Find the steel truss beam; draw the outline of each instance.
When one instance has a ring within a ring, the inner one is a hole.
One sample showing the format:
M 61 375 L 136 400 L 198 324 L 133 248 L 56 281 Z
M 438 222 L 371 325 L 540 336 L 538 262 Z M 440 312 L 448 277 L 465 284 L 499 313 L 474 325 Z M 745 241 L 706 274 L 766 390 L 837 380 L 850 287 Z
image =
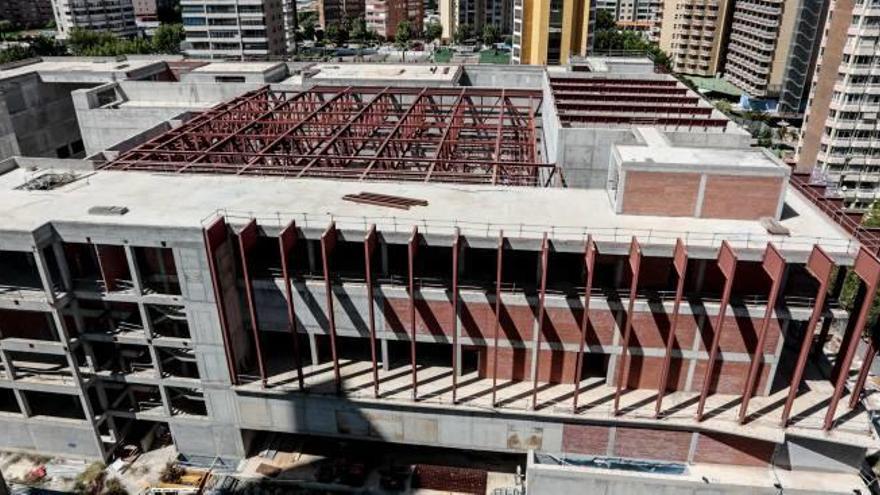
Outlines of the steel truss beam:
M 537 159 L 536 106 L 541 104 L 541 93 L 527 90 L 472 88 L 447 88 L 339 87 L 321 86 L 298 92 L 262 88 L 202 113 L 188 122 L 126 152 L 101 168 L 112 170 L 142 170 L 187 173 L 257 175 L 274 175 L 292 177 L 335 177 L 365 180 L 396 180 L 536 186 L 556 168 Z

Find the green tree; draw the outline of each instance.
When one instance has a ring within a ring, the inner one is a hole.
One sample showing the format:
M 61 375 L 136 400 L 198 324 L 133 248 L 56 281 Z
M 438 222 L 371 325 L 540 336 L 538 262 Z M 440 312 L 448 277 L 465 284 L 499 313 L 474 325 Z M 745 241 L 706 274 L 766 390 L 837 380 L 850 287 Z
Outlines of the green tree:
M 103 31 L 95 31 L 79 28 L 73 28 L 68 36 L 67 45 L 71 53 L 76 56 L 90 55 L 88 52 L 96 47 L 113 43 L 118 39 L 113 34 Z
M 483 43 L 488 46 L 493 45 L 500 40 L 500 32 L 496 25 L 486 23 L 483 29 L 482 36 Z
M 184 32 L 182 24 L 163 24 L 157 28 L 152 39 L 153 50 L 157 53 L 170 54 L 176 54 L 180 52 L 180 45 L 184 38 Z
M 14 28 L 13 22 L 3 19 L 5 20 L 0 20 L 0 41 L 1 41 L 6 39 L 6 34 L 12 32 Z
M 344 21 L 337 21 L 329 26 L 326 33 L 326 37 L 338 47 L 345 45 L 349 38 L 349 30 Z
M 300 18 L 299 24 L 302 36 L 303 39 L 313 41 L 316 39 L 316 33 L 315 20 L 313 16 L 306 16 Z
M 405 61 L 405 56 L 406 52 L 409 48 L 412 37 L 412 28 L 409 21 L 403 21 L 398 24 L 395 36 L 395 44 L 402 52 L 402 61 Z
M 725 100 L 718 100 L 714 102 L 716 108 L 723 113 L 728 114 L 732 111 L 732 105 L 729 101 Z
M 370 32 L 368 29 L 365 19 L 362 17 L 358 17 L 352 21 L 351 25 L 350 38 L 356 42 L 364 44 L 370 37 Z
M 840 305 L 846 310 L 851 311 L 855 309 L 854 307 L 857 294 L 861 285 L 860 278 L 850 269 L 845 278 L 840 292 L 839 301 Z M 874 228 L 880 227 L 880 201 L 875 201 L 864 215 L 861 222 L 862 227 Z M 875 323 L 880 312 L 880 292 L 874 294 L 872 305 L 869 315 L 869 322 L 865 329 L 865 333 L 868 334 Z M 837 270 L 845 269 L 841 267 Z
M 596 13 L 596 18 L 595 29 L 598 33 L 598 31 L 612 30 L 616 30 L 616 23 L 613 14 L 608 11 L 603 9 L 599 9 Z
M 473 38 L 474 36 L 474 29 L 472 25 L 464 23 L 458 26 L 454 35 L 454 40 L 456 44 L 461 44 Z
M 426 41 L 433 41 L 441 37 L 443 29 L 441 24 L 435 21 L 431 21 L 426 24 L 424 28 L 424 37 Z

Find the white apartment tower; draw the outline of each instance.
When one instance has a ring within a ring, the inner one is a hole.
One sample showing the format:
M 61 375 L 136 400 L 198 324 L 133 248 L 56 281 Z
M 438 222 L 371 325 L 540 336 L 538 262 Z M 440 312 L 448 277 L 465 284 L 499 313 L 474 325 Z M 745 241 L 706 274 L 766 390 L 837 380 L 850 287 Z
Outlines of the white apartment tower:
M 797 166 L 800 171 L 813 171 L 815 180 L 825 182 L 831 191 L 843 197 L 847 206 L 857 209 L 867 208 L 880 197 L 880 47 L 877 43 L 880 32 L 880 0 L 836 0 L 831 4 L 825 27 L 797 153 Z
M 79 28 L 98 31 L 107 31 L 120 36 L 134 36 L 137 32 L 134 10 L 132 0 L 53 0 L 52 4 L 59 39 L 66 39 L 74 28 Z
M 237 0 L 233 2 L 226 0 L 181 0 L 182 17 L 186 37 L 185 52 L 190 58 L 233 60 L 263 60 L 281 57 L 286 53 L 286 43 L 284 13 L 281 0 Z

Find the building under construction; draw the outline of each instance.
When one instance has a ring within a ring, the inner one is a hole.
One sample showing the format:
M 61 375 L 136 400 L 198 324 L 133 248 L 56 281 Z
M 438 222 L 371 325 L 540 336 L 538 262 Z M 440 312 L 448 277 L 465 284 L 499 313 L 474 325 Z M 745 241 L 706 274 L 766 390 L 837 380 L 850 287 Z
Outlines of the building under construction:
M 168 425 L 178 450 L 192 462 L 233 464 L 247 454 L 259 433 L 274 432 L 528 455 L 527 486 L 530 493 L 568 493 L 593 488 L 621 494 L 665 489 L 672 493 L 851 493 L 867 489 L 860 475 L 866 456 L 880 445 L 869 415 L 870 370 L 876 351 L 870 309 L 880 281 L 879 238 L 767 151 L 750 147 L 750 137 L 686 86 L 640 61 L 588 59 L 566 69 L 427 67 L 397 81 L 380 67 L 355 65 L 364 75 L 331 85 L 312 68 L 271 84 L 228 83 L 237 95 L 145 125 L 127 139 L 81 160 L 17 157 L 0 164 L 0 447 L 41 453 L 107 459 L 122 442 L 155 424 Z M 150 105 L 134 95 L 207 94 L 194 82 L 120 81 L 78 90 L 73 97 L 86 149 L 90 149 L 89 125 L 123 123 Z

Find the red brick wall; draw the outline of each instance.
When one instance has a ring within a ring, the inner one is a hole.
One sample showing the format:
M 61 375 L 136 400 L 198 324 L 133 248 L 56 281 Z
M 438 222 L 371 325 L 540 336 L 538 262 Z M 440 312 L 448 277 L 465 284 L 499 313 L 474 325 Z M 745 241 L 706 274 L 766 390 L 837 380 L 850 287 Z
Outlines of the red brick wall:
M 420 334 L 441 335 L 452 336 L 452 320 L 453 314 L 451 302 L 443 301 L 428 301 L 416 298 L 416 331 Z M 385 298 L 384 315 L 388 324 L 387 328 L 395 333 L 409 335 L 411 331 L 410 325 L 409 300 L 404 298 Z
M 750 353 L 754 352 L 760 330 L 763 323 L 762 318 L 734 317 L 729 310 L 724 323 L 719 345 L 719 349 L 723 352 Z M 764 348 L 764 353 L 775 353 L 776 348 L 781 331 L 779 320 L 771 319 L 767 332 Z M 718 315 L 712 315 L 707 318 L 706 323 L 701 330 L 700 350 L 706 350 L 712 344 L 713 334 L 713 326 Z
M 710 388 L 710 393 L 733 394 L 742 394 L 747 378 L 750 362 L 734 362 L 717 360 L 713 376 L 713 382 Z M 699 360 L 696 365 L 692 385 L 692 390 L 701 390 L 704 382 L 708 360 Z M 770 369 L 769 365 L 763 363 L 759 369 L 760 378 L 754 395 L 763 395 Z
M 569 453 L 606 456 L 607 452 L 609 435 L 610 428 L 606 426 L 563 424 L 563 452 Z
M 686 431 L 660 430 L 641 428 L 617 427 L 613 450 L 614 455 L 628 458 L 675 461 L 683 462 L 687 461 L 692 434 Z
M 494 339 L 495 318 L 494 305 L 487 302 L 479 302 L 461 301 L 460 315 L 463 335 L 473 338 L 481 338 Z M 501 304 L 500 335 L 501 340 L 520 341 L 531 341 L 532 333 L 535 322 L 535 313 L 529 306 L 521 305 Z
M 633 354 L 630 358 L 630 366 L 627 384 L 627 389 L 657 389 L 659 386 L 664 358 L 660 357 L 647 357 Z M 684 390 L 686 386 L 687 372 L 690 361 L 673 358 L 670 362 L 670 372 L 667 390 Z M 615 379 L 617 380 L 622 372 L 622 366 L 618 366 L 616 370 L 617 375 Z
M 498 348 L 498 378 L 504 380 L 526 380 L 530 378 L 531 360 L 531 356 L 532 350 L 523 348 Z M 492 378 L 494 349 L 491 347 L 479 349 L 479 376 L 482 378 Z
M 772 459 L 775 448 L 775 443 L 755 439 L 717 433 L 700 433 L 694 457 L 694 462 L 702 463 L 727 464 L 762 467 L 768 465 Z
M 763 216 L 775 217 L 781 192 L 782 178 L 768 177 L 752 177 L 717 175 L 708 175 L 705 188 L 701 213 L 702 218 L 725 218 L 751 220 L 756 220 Z
M 700 174 L 692 173 L 683 173 L 628 171 L 625 177 L 624 191 L 621 199 L 623 203 L 622 212 L 626 214 L 676 216 L 693 216 L 698 195 L 700 180 Z

